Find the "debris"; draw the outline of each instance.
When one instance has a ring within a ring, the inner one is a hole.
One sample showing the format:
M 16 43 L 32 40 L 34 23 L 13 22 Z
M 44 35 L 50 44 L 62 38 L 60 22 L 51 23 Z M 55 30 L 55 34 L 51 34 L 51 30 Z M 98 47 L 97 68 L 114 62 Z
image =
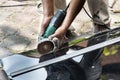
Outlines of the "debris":
M 114 13 L 120 13 L 120 10 L 113 10 Z
M 110 0 L 109 3 L 109 7 L 112 8 L 113 8 L 116 3 L 118 0 Z

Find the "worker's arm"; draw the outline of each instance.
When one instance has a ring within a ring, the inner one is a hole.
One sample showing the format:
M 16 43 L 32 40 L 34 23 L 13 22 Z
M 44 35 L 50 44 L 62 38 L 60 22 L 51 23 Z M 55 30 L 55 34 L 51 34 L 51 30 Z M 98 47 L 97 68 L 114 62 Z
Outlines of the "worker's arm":
M 50 38 L 56 37 L 61 38 L 63 38 L 63 34 L 64 36 L 66 32 L 69 27 L 75 18 L 78 13 L 79 13 L 83 6 L 85 2 L 85 0 L 71 0 L 70 6 L 69 7 L 65 18 L 61 26 L 61 27 L 58 28 L 54 34 L 49 37 Z
M 42 35 L 45 29 L 48 25 L 54 14 L 54 0 L 42 0 L 43 6 L 43 18 L 40 28 L 40 35 Z

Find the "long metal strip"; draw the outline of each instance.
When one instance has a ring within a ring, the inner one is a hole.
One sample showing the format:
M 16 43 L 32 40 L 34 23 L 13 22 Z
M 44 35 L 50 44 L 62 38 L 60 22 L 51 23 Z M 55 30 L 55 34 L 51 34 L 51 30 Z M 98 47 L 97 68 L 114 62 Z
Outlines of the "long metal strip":
M 102 48 L 109 45 L 114 44 L 118 42 L 120 42 L 120 37 L 115 38 L 104 42 L 102 42 L 101 43 L 88 47 L 84 48 L 80 50 L 75 51 L 70 54 L 67 54 L 56 58 L 45 61 L 33 66 L 32 66 L 22 69 L 19 70 L 11 73 L 10 75 L 11 77 L 15 77 L 28 72 L 38 69 L 51 64 L 59 62 L 65 60 L 78 56 L 82 55 L 86 53 L 97 49 Z
M 68 41 L 69 46 L 71 46 L 75 44 L 77 42 L 75 41 L 80 42 L 81 42 L 85 40 L 87 40 L 92 37 L 96 35 L 98 36 L 101 35 L 105 35 L 103 34 L 109 33 L 111 37 L 112 34 L 113 36 L 119 34 L 117 35 L 120 35 L 120 27 L 117 28 L 112 29 L 109 31 L 107 31 L 99 33 L 99 32 L 96 34 L 87 34 L 78 36 L 76 39 L 74 39 L 69 42 Z M 36 52 L 36 49 L 26 51 L 18 53 L 14 53 L 6 49 L 0 47 L 0 59 L 2 59 L 6 57 L 11 56 L 15 54 L 23 54 L 23 55 L 32 51 Z M 68 47 L 62 47 L 64 48 L 60 48 L 63 49 Z M 116 33 L 117 31 L 117 34 Z M 98 35 L 98 34 L 99 34 L 100 35 Z M 78 40 L 77 41 L 77 39 L 78 39 Z M 58 51 L 59 51 L 59 50 L 58 49 Z M 29 55 L 29 54 L 28 53 L 28 55 Z

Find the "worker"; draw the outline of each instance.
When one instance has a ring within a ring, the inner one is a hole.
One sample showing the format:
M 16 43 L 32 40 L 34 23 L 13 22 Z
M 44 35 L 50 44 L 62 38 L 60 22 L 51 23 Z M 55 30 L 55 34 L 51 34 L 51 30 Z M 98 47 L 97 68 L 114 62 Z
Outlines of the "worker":
M 46 80 L 99 80 L 100 78 L 101 72 L 102 70 L 100 58 L 101 53 L 102 55 L 103 49 L 97 49 L 99 50 L 95 50 L 88 53 L 84 54 L 83 58 L 80 62 L 76 62 L 71 59 L 67 60 L 57 63 L 47 66 L 46 67 L 47 73 L 48 71 L 48 76 Z M 107 29 L 110 25 L 110 21 L 108 9 L 108 0 L 87 0 L 88 4 L 91 14 L 93 18 L 94 33 L 96 33 L 100 31 L 107 30 Z M 62 40 L 66 38 L 66 36 L 65 36 L 68 29 L 75 18 L 81 10 L 83 6 L 86 1 L 86 0 L 71 0 L 69 8 L 68 8 L 66 16 L 63 22 L 59 28 L 57 29 L 53 35 L 49 36 L 50 39 L 52 39 L 56 37 L 60 40 Z M 40 27 L 40 35 L 42 35 L 50 21 L 54 15 L 54 0 L 42 0 L 43 4 L 43 18 L 42 23 Z M 90 39 L 88 42 L 88 46 L 90 46 L 98 43 L 101 42 L 101 39 Z M 50 58 L 52 56 L 56 57 L 55 56 L 65 53 L 65 51 L 60 51 L 62 52 L 57 52 L 57 53 L 53 55 L 54 54 L 49 54 L 49 56 L 45 56 L 40 60 L 45 60 L 46 58 Z M 103 35 L 102 41 L 105 41 L 107 39 L 107 35 L 105 35 L 104 37 Z

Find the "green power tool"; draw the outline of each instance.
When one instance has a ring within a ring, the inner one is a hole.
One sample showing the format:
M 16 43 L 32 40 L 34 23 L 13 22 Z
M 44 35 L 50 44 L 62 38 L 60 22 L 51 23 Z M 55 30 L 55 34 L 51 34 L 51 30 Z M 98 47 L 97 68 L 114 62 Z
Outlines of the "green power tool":
M 49 40 L 48 37 L 53 34 L 55 34 L 53 33 L 57 30 L 58 26 L 59 28 L 62 23 L 66 15 L 66 12 L 69 6 L 69 5 L 63 10 L 58 10 L 56 14 L 54 15 L 49 24 L 43 35 L 42 35 L 37 47 L 37 51 L 41 54 L 44 54 L 49 53 L 55 49 L 56 47 L 56 45 L 54 41 L 53 40 Z

